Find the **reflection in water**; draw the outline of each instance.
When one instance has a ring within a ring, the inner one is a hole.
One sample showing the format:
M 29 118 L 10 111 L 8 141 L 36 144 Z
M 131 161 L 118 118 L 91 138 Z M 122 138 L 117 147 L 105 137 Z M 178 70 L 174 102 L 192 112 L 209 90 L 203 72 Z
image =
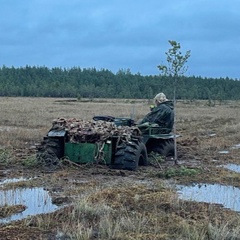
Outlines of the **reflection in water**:
M 27 207 L 26 210 L 21 213 L 18 213 L 11 216 L 7 218 L 1 219 L 0 218 L 0 223 L 6 223 L 15 220 L 19 220 L 24 218 L 29 215 L 33 215 L 52 212 L 56 210 L 59 206 L 52 204 L 52 200 L 50 196 L 47 191 L 46 191 L 42 188 L 25 188 L 23 189 L 18 189 L 6 190 L 0 191 L 0 206 L 8 205 L 24 205 Z
M 196 201 L 200 202 L 204 202 L 222 204 L 224 208 L 229 208 L 235 211 L 240 211 L 240 189 L 232 186 L 225 186 L 217 184 L 197 184 L 192 186 L 188 186 L 178 185 L 177 187 L 179 195 L 179 198 L 186 200 Z

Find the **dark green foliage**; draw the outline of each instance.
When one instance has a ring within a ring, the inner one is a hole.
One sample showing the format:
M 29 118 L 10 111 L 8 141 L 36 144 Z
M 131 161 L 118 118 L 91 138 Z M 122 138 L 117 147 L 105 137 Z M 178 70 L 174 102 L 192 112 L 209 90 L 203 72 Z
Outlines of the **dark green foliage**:
M 76 67 L 68 69 L 62 68 L 54 68 L 50 69 L 46 67 L 31 67 L 29 66 L 18 68 L 4 66 L 0 68 L 0 96 L 47 97 L 102 98 L 119 98 L 150 99 L 159 92 L 164 92 L 171 100 L 173 96 L 171 76 L 159 76 L 155 75 L 143 76 L 139 74 L 133 74 L 129 71 L 120 70 L 115 74 L 110 71 L 105 69 L 97 70 L 95 68 L 83 69 Z M 203 99 L 211 101 L 218 100 L 222 101 L 227 100 L 233 100 L 240 99 L 240 81 L 227 78 L 222 78 L 218 79 L 197 77 L 185 77 L 183 76 L 178 78 L 177 87 L 177 92 L 176 99 L 185 99 L 190 100 L 199 99 Z
M 189 176 L 193 176 L 201 172 L 200 171 L 199 169 L 194 169 L 188 168 L 181 166 L 183 167 L 177 168 L 168 168 L 166 171 L 158 173 L 157 176 L 160 178 L 168 178 L 166 179 L 170 178 L 177 177 Z

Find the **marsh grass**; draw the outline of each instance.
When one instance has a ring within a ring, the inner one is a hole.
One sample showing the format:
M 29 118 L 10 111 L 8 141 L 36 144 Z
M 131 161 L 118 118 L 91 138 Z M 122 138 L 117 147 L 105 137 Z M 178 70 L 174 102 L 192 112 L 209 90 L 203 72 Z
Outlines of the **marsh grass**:
M 201 171 L 202 170 L 198 169 L 189 168 L 182 166 L 178 168 L 171 168 L 171 167 L 166 170 L 166 171 L 158 173 L 157 176 L 161 178 L 166 178 L 168 179 L 174 177 L 179 177 L 190 176 L 194 176 L 201 172 Z
M 26 226 L 31 226 L 43 230 L 56 229 L 56 235 L 61 239 L 86 239 L 127 239 L 188 239 L 192 240 L 201 239 L 210 239 L 214 240 L 225 239 L 238 239 L 240 232 L 239 224 L 240 220 L 239 216 L 232 213 L 232 220 L 226 222 L 222 216 L 227 212 L 218 206 L 207 207 L 205 203 L 192 203 L 179 200 L 175 193 L 162 185 L 150 189 L 148 186 L 136 185 L 128 189 L 121 187 L 116 187 L 115 189 L 94 187 L 84 197 L 76 199 L 73 205 L 69 206 L 64 209 L 60 209 L 56 213 L 31 217 L 24 221 Z
M 96 115 L 109 115 L 121 117 L 133 117 L 136 119 L 143 116 L 148 111 L 148 107 L 144 100 L 140 101 L 129 101 L 118 99 L 119 100 L 89 101 L 74 101 L 72 102 L 67 99 L 43 98 L 8 98 L 0 97 L 0 108 L 1 112 L 0 119 L 0 144 L 10 148 L 11 147 L 21 147 L 25 144 L 32 144 L 32 143 L 40 140 L 47 132 L 50 128 L 53 120 L 59 117 L 70 118 L 75 118 L 87 120 L 91 119 Z
M 4 206 L 0 206 L 0 219 L 3 218 L 5 218 L 11 216 L 13 214 L 19 213 L 25 210 L 26 208 L 26 206 L 22 205 L 18 205 L 10 206 L 6 205 Z
M 35 186 L 36 184 L 36 179 L 21 179 L 18 181 L 16 181 L 5 183 L 1 186 L 1 190 L 7 190 L 11 189 L 14 192 L 15 189 L 20 189 L 31 188 Z
M 36 158 L 36 155 L 34 154 L 29 156 L 28 156 L 22 160 L 22 165 L 28 168 L 36 168 L 39 164 Z
M 107 184 L 100 185 L 93 175 L 88 175 L 88 181 L 83 183 L 70 181 L 64 193 L 74 197 L 73 204 L 54 213 L 31 217 L 25 220 L 25 226 L 31 227 L 45 231 L 50 230 L 55 231 L 59 238 L 66 239 L 154 239 L 238 239 L 240 232 L 240 221 L 238 216 L 219 207 L 209 208 L 207 204 L 191 202 L 180 201 L 174 191 L 161 185 L 147 186 L 137 185 L 133 182 L 129 182 L 122 187 L 118 179 L 115 184 L 113 179 Z M 51 126 L 52 120 L 58 117 L 90 119 L 95 115 L 109 115 L 121 117 L 132 117 L 136 120 L 141 119 L 149 110 L 149 102 L 145 100 L 104 99 L 100 100 L 95 99 L 76 101 L 76 99 L 32 98 L 0 98 L 0 143 L 2 147 L 0 151 L 0 166 L 12 166 L 16 161 L 12 153 L 17 149 L 26 150 L 34 144 L 40 142 Z M 230 162 L 240 163 L 239 150 L 230 148 L 235 145 L 240 143 L 240 121 L 239 102 L 225 102 L 221 104 L 215 102 L 214 106 L 208 106 L 206 101 L 178 101 L 176 107 L 176 121 L 177 133 L 182 136 L 178 140 L 179 154 L 190 162 L 196 159 L 201 165 L 201 174 L 206 171 L 205 180 L 220 181 L 227 181 L 233 184 L 239 184 L 239 177 L 225 170 L 224 176 L 219 176 L 222 170 L 207 172 L 204 167 L 204 163 L 211 164 L 212 158 L 219 164 Z M 168 171 L 170 175 L 179 179 L 187 177 L 189 181 L 195 181 L 202 180 L 202 175 L 193 167 L 185 167 Z M 72 166 L 69 166 L 65 172 L 60 170 L 44 177 L 51 186 L 61 187 L 60 179 L 68 179 L 68 175 L 71 174 Z M 36 166 L 33 153 L 19 159 L 26 169 Z M 151 181 L 156 181 L 162 183 L 162 180 L 149 173 L 141 176 L 143 178 L 150 176 Z M 219 155 L 220 150 L 229 150 L 229 155 Z M 78 169 L 81 178 L 81 169 L 87 169 L 83 167 Z M 162 165 L 162 160 L 158 158 L 158 163 Z
M 11 150 L 7 149 L 3 148 L 5 149 L 0 149 L 0 165 L 5 166 L 9 166 L 16 161 L 15 160 L 15 159 L 13 154 Z
M 48 230 L 52 228 L 55 224 L 55 218 L 54 220 L 50 214 L 46 214 L 44 215 L 39 215 L 35 217 L 36 216 L 29 216 L 23 220 L 25 226 L 30 227 L 28 226 L 33 226 L 44 231 L 44 230 Z
M 15 146 L 19 147 L 25 144 L 31 144 L 41 139 L 51 126 L 53 120 L 59 117 L 72 118 L 78 118 L 88 120 L 97 115 L 110 115 L 120 117 L 133 117 L 136 121 L 142 118 L 149 110 L 149 104 L 147 100 L 115 99 L 94 99 L 91 101 L 79 101 L 72 99 L 40 98 L 8 98 L 0 97 L 0 108 L 1 112 L 0 119 L 0 143 L 4 146 L 10 147 Z M 240 139 L 240 113 L 238 113 L 238 102 L 227 102 L 223 105 L 216 104 L 215 107 L 208 107 L 204 101 L 186 102 L 188 101 L 179 101 L 176 105 L 176 116 L 177 132 L 185 136 L 187 131 L 187 136 L 207 136 L 213 132 L 229 141 L 236 139 Z

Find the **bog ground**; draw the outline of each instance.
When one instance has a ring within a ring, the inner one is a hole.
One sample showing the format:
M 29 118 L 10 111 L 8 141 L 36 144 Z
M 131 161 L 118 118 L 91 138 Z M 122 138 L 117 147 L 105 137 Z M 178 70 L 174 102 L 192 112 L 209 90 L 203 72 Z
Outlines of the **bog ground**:
M 229 189 L 237 191 L 240 186 L 239 160 L 240 128 L 240 115 L 239 102 L 224 102 L 184 101 L 177 102 L 176 111 L 176 123 L 177 133 L 182 136 L 178 139 L 177 145 L 179 160 L 176 166 L 173 161 L 167 161 L 157 156 L 151 158 L 149 166 L 140 167 L 136 172 L 131 171 L 113 170 L 103 165 L 78 165 L 65 162 L 59 170 L 47 170 L 35 165 L 35 156 L 36 146 L 46 134 L 55 118 L 62 117 L 68 118 L 91 119 L 95 115 L 110 115 L 120 117 L 131 117 L 137 120 L 141 118 L 148 112 L 150 103 L 146 100 L 116 99 L 84 99 L 80 101 L 73 99 L 31 98 L 2 98 L 0 100 L 0 182 L 0 239 L 195 239 L 239 239 L 240 233 L 238 207 L 238 191 L 235 197 L 229 193 Z M 192 187 L 193 195 L 197 185 L 197 191 L 211 189 L 204 195 L 209 195 L 209 199 L 196 199 L 189 197 L 183 198 L 179 192 Z M 39 205 L 43 205 L 44 211 L 39 210 Z M 23 202 L 16 200 L 17 198 L 24 199 Z M 211 193 L 218 197 L 216 201 Z M 223 201 L 217 201 L 222 195 Z

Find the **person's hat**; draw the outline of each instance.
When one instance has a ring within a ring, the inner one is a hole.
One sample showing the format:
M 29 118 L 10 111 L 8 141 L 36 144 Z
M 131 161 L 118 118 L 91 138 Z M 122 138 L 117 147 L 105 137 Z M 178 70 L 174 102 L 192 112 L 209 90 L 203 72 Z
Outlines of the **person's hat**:
M 156 102 L 160 103 L 169 100 L 165 97 L 167 96 L 163 93 L 158 93 L 154 98 L 154 102 L 158 101 Z

